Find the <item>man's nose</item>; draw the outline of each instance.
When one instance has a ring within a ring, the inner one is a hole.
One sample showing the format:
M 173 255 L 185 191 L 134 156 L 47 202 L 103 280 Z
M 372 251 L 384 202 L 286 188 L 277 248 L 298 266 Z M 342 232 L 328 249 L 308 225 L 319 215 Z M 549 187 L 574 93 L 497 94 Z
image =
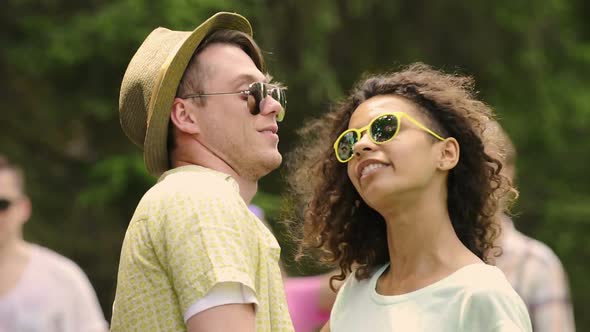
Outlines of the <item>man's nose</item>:
M 261 102 L 259 106 L 261 111 L 261 114 L 265 115 L 269 114 L 273 114 L 273 113 L 278 116 L 281 112 L 285 112 L 282 106 L 279 101 L 276 100 L 269 95 L 267 95 Z

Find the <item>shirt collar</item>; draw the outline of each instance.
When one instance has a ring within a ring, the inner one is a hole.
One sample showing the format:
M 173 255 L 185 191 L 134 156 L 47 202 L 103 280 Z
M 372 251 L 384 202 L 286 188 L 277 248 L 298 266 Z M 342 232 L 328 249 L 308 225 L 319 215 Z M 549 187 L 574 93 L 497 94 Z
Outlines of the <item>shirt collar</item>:
M 211 176 L 213 176 L 222 179 L 227 182 L 229 182 L 239 193 L 239 186 L 236 180 L 232 176 L 225 173 L 198 165 L 186 165 L 184 166 L 180 166 L 169 170 L 165 172 L 159 177 L 158 182 L 162 181 L 168 176 L 178 173 L 185 172 L 206 173 Z

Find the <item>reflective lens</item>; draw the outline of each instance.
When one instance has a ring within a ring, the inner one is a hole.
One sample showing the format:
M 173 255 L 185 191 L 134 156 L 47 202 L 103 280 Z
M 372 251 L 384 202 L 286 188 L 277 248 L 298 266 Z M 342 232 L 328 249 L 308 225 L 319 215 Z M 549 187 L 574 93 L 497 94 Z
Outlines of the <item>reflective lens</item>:
M 6 199 L 0 198 L 0 212 L 3 212 L 9 209 L 12 203 L 10 200 Z
M 339 161 L 345 163 L 351 160 L 354 154 L 353 148 L 354 146 L 360 138 L 362 133 L 367 130 L 371 140 L 376 144 L 386 143 L 394 137 L 398 131 L 399 123 L 398 117 L 393 114 L 386 114 L 376 118 L 366 127 L 359 129 L 350 129 L 342 133 L 334 145 L 335 152 Z
M 397 131 L 398 127 L 398 121 L 396 116 L 392 115 L 385 115 L 375 119 L 372 123 L 370 127 L 369 133 L 374 142 L 379 143 L 385 142 L 389 140 L 394 136 Z
M 357 134 L 355 131 L 349 131 L 342 136 L 337 142 L 337 146 L 336 150 L 339 160 L 343 161 L 352 159 L 353 154 L 353 148 L 354 144 L 358 141 Z
M 250 85 L 248 91 L 249 96 L 248 101 L 248 107 L 251 114 L 256 115 L 260 113 L 260 104 L 266 97 L 270 95 L 273 99 L 280 103 L 282 109 L 277 116 L 277 121 L 282 121 L 284 117 L 285 113 L 286 105 L 286 94 L 285 89 L 269 84 L 264 83 L 260 82 L 255 82 Z

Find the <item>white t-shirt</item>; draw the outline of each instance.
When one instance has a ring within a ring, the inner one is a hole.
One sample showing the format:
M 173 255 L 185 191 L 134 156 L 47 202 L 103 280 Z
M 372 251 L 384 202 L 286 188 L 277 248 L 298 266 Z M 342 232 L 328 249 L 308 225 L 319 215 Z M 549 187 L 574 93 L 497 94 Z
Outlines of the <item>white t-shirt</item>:
M 389 332 L 394 331 L 481 332 L 532 332 L 531 324 L 526 307 L 522 300 L 511 287 L 503 274 L 498 268 L 481 263 L 465 266 L 443 279 L 423 288 L 406 294 L 391 296 L 380 295 L 376 291 L 376 282 L 389 265 L 389 263 L 377 269 L 370 278 L 359 281 L 351 274 L 339 292 L 331 314 L 330 327 L 332 332 L 356 331 Z
M 16 287 L 0 298 L 0 332 L 89 332 L 108 331 L 108 326 L 101 310 L 92 286 L 83 272 L 77 265 L 68 259 L 40 246 L 32 245 L 31 259 Z
M 223 282 L 217 284 L 208 292 L 206 296 L 198 300 L 188 308 L 188 310 L 183 314 L 185 323 L 193 316 L 201 312 L 214 307 L 229 304 L 243 304 L 250 303 L 255 305 L 257 309 L 258 302 L 254 293 L 251 289 L 241 283 L 231 282 Z

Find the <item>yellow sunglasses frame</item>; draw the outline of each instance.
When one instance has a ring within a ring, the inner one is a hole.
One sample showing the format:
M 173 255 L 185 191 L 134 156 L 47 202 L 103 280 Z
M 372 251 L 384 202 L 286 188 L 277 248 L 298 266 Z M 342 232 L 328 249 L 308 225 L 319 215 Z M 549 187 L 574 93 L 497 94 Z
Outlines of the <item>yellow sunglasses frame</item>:
M 354 153 L 351 156 L 351 157 L 345 160 L 341 159 L 338 152 L 338 144 L 343 137 L 350 132 L 356 133 L 357 143 L 362 137 L 362 133 L 366 131 L 369 133 L 369 138 L 373 143 L 378 145 L 387 143 L 395 138 L 399 132 L 402 122 L 402 118 L 406 117 L 407 119 L 421 129 L 427 132 L 436 138 L 442 141 L 446 139 L 444 138 L 434 132 L 406 113 L 402 112 L 392 112 L 380 114 L 374 117 L 368 125 L 359 129 L 353 128 L 348 129 L 339 135 L 333 146 L 337 160 L 342 163 L 346 163 L 353 159 Z M 395 132 L 392 137 L 383 142 L 379 142 L 375 141 L 369 129 L 370 129 L 374 122 L 384 116 L 393 116 L 398 120 L 398 125 Z

